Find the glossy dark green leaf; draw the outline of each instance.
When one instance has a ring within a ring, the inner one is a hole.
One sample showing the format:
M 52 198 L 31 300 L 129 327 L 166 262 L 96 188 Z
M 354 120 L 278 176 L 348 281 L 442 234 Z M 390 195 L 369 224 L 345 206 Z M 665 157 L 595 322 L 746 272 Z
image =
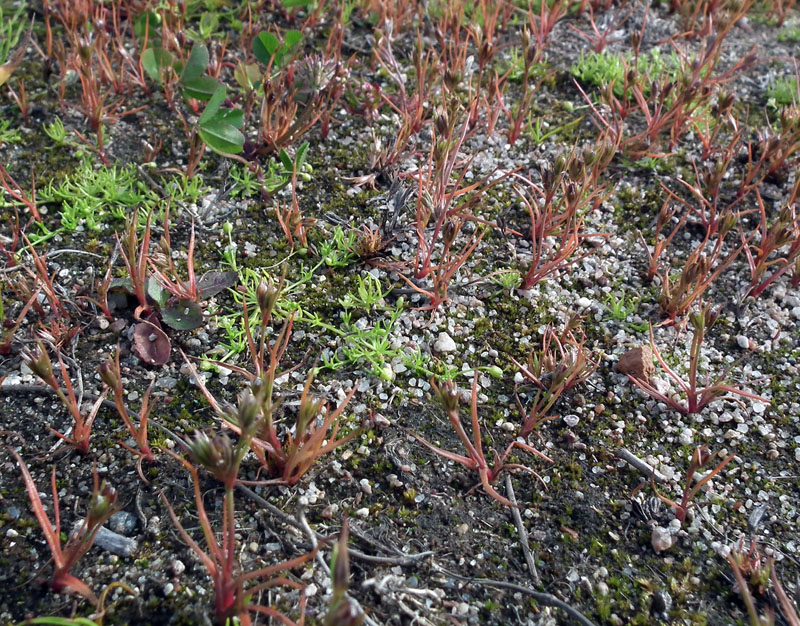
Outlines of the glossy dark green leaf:
M 217 121 L 224 121 L 239 129 L 242 128 L 244 121 L 244 112 L 240 109 L 222 109 L 216 117 Z
M 176 330 L 192 330 L 198 328 L 203 325 L 204 321 L 202 309 L 195 301 L 183 300 L 171 300 L 166 306 L 161 309 L 161 314 L 164 324 Z

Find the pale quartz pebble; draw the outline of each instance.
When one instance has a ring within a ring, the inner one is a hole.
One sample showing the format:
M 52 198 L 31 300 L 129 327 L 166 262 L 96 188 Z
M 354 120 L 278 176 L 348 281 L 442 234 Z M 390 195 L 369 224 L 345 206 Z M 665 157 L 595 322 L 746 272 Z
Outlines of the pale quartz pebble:
M 655 526 L 652 531 L 651 540 L 651 544 L 655 552 L 659 553 L 668 549 L 674 544 L 674 538 L 672 533 L 669 529 L 658 526 Z
M 441 332 L 438 337 L 433 347 L 435 351 L 440 353 L 447 352 L 452 352 L 456 350 L 457 346 L 454 340 L 450 336 L 447 332 Z

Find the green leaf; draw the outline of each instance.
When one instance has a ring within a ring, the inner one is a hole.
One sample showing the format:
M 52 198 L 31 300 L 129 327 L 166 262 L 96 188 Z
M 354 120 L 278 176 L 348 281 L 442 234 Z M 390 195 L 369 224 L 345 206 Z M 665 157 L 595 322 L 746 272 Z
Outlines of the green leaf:
M 312 6 L 316 0 L 282 0 L 282 3 L 285 8 L 304 8 Z
M 270 61 L 280 45 L 278 38 L 273 33 L 267 32 L 261 32 L 253 39 L 252 49 L 253 53 L 260 62 L 265 65 L 269 65 Z
M 259 64 L 245 64 L 240 62 L 234 71 L 234 78 L 238 85 L 244 89 L 248 90 L 252 90 L 256 88 L 260 82 L 262 77 L 262 73 L 258 65 Z
M 244 120 L 244 111 L 240 109 L 222 109 L 214 119 L 218 121 L 225 121 L 238 129 L 242 128 Z
M 204 76 L 183 85 L 183 95 L 186 97 L 204 101 L 208 101 L 221 86 L 218 80 L 212 77 Z
M 160 15 L 152 11 L 147 11 L 139 16 L 136 20 L 134 26 L 134 33 L 136 37 L 144 37 L 146 30 L 149 40 L 153 39 L 155 29 L 160 25 L 161 21 Z
M 226 88 L 217 82 L 217 87 L 209 99 L 205 108 L 198 120 L 198 124 L 201 125 L 211 121 L 217 117 L 221 104 L 226 100 Z
M 242 151 L 244 141 L 244 137 L 240 131 L 227 122 L 214 119 L 198 127 L 198 133 L 205 143 L 214 151 L 225 154 L 235 154 Z
M 204 44 L 195 44 L 192 49 L 181 76 L 181 82 L 185 84 L 193 82 L 201 78 L 205 71 L 209 61 L 209 55 L 208 50 Z
M 145 50 L 142 54 L 141 60 L 143 68 L 150 78 L 159 84 L 162 82 L 164 70 L 172 65 L 173 61 L 172 54 L 160 47 L 152 47 Z
M 164 324 L 176 330 L 192 330 L 201 327 L 204 321 L 201 307 L 195 301 L 180 299 L 182 300 L 172 301 L 165 307 L 161 309 L 161 316 Z
M 284 170 L 290 173 L 293 172 L 294 163 L 293 162 L 288 154 L 285 149 L 281 148 L 279 155 L 279 159 L 284 167 Z
M 146 286 L 147 296 L 157 303 L 159 307 L 165 306 L 169 296 L 169 294 L 161 285 L 157 280 L 152 277 L 148 277 Z
M 287 31 L 284 36 L 284 43 L 282 47 L 282 54 L 284 54 L 291 51 L 296 45 L 300 43 L 303 37 L 302 33 L 300 31 L 292 29 Z
M 296 167 L 299 174 L 303 170 L 303 166 L 305 162 L 309 146 L 309 142 L 304 142 L 298 149 L 297 154 L 295 159 Z

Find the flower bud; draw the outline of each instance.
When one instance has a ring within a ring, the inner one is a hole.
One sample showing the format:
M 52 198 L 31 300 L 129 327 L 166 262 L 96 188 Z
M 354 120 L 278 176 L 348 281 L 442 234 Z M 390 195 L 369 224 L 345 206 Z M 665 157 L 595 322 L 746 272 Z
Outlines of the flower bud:
M 432 380 L 431 385 L 434 390 L 437 400 L 440 402 L 447 413 L 454 413 L 458 411 L 459 399 L 459 391 L 456 385 L 451 381 L 446 381 L 441 388 L 437 387 Z
M 86 522 L 89 530 L 93 529 L 96 526 L 103 523 L 113 512 L 114 505 L 117 499 L 117 492 L 113 487 L 103 482 L 98 493 L 93 494 Z
M 360 606 L 351 598 L 344 598 L 332 606 L 323 622 L 324 626 L 361 626 L 364 622 L 365 616 Z
M 445 223 L 443 227 L 442 232 L 443 242 L 445 246 L 451 245 L 455 238 L 459 230 L 459 225 L 456 221 L 452 219 L 448 219 Z
M 348 546 L 348 522 L 346 517 L 343 522 L 338 542 L 334 549 L 331 564 L 331 572 L 334 596 L 341 598 L 348 589 L 350 573 Z
M 447 114 L 445 110 L 441 110 L 436 117 L 435 122 L 435 129 L 438 136 L 448 136 L 449 124 Z
M 34 374 L 44 381 L 49 383 L 53 379 L 52 364 L 45 348 L 41 341 L 37 341 L 37 347 L 30 350 L 24 350 L 22 356 L 24 361 Z
M 574 181 L 570 181 L 567 186 L 566 191 L 566 196 L 567 200 L 570 205 L 574 205 L 578 201 L 580 196 L 578 188 Z
M 258 305 L 261 313 L 262 319 L 265 323 L 270 317 L 279 296 L 279 289 L 274 286 L 271 281 L 267 282 L 261 281 L 257 287 L 256 294 Z
M 503 376 L 503 371 L 500 367 L 496 365 L 492 365 L 487 368 L 487 373 L 491 376 L 496 379 L 501 379 Z
M 99 368 L 99 371 L 101 379 L 109 388 L 114 389 L 119 385 L 120 381 L 113 361 L 109 359 L 101 364 Z
M 249 391 L 245 391 L 240 396 L 237 409 L 237 420 L 243 434 L 250 432 L 258 422 L 259 410 L 259 403 L 257 398 Z

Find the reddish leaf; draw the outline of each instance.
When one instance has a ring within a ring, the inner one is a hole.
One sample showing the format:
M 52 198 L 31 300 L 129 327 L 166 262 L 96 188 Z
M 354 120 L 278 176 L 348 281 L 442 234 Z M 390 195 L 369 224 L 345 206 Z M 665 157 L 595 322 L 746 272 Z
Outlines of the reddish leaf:
M 238 277 L 237 272 L 231 271 L 219 272 L 221 271 L 209 271 L 202 276 L 197 282 L 197 287 L 200 293 L 200 299 L 204 300 L 213 296 L 227 288 L 231 287 L 236 284 Z
M 169 339 L 162 329 L 155 316 L 149 316 L 148 320 L 143 320 L 134 326 L 133 339 L 133 352 L 144 362 L 151 365 L 163 365 L 168 361 L 170 356 L 171 346 Z

